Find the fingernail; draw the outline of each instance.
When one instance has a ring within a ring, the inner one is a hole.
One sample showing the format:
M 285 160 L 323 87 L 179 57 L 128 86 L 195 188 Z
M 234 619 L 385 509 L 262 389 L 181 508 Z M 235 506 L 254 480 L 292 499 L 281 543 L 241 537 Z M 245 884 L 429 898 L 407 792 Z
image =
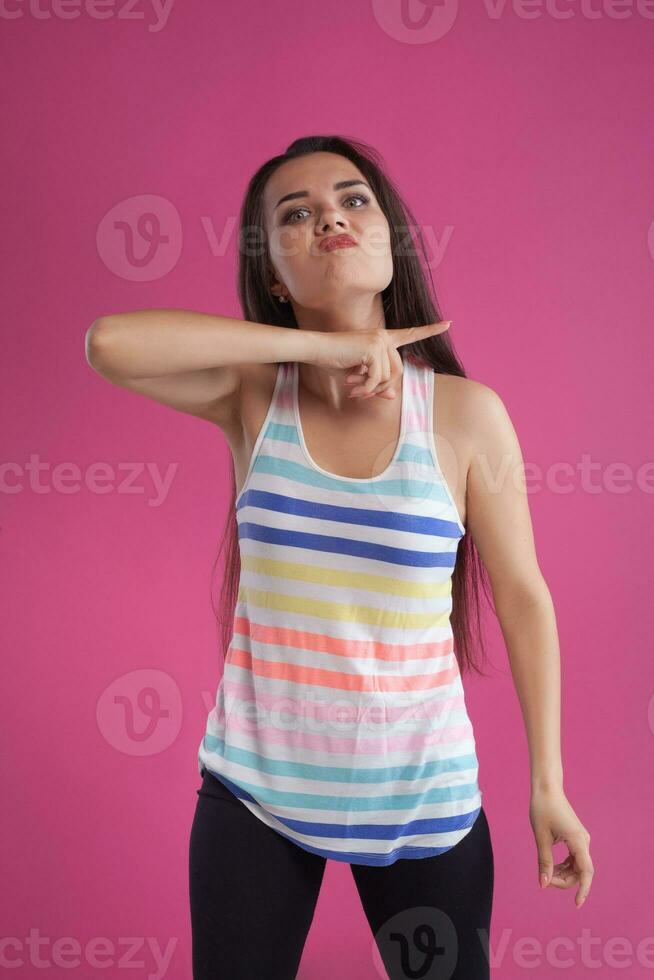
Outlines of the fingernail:
M 548 882 L 548 878 L 546 874 L 542 873 L 540 876 L 540 882 L 541 888 L 542 888 L 546 887 Z

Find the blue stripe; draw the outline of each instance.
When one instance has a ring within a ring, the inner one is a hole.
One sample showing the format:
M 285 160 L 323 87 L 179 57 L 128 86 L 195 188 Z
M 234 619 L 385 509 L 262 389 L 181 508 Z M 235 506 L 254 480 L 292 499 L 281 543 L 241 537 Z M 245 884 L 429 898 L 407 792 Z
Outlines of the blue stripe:
M 365 541 L 268 527 L 249 522 L 241 522 L 238 528 L 239 539 L 247 538 L 283 547 L 292 547 L 359 557 L 412 567 L 454 567 L 457 555 L 453 552 L 419 552 L 414 550 L 397 548 Z
M 417 819 L 397 824 L 341 824 L 298 820 L 271 813 L 273 817 L 289 829 L 308 836 L 336 838 L 343 840 L 395 840 L 399 837 L 418 834 L 452 833 L 471 826 L 480 810 L 480 806 L 471 811 L 452 816 Z M 270 804 L 269 793 L 262 797 L 260 789 L 255 787 L 257 798 L 222 774 L 217 774 L 209 771 L 227 787 L 231 793 L 241 800 L 260 805 L 262 799 Z M 280 801 L 279 805 L 290 805 Z M 332 798 L 325 798 L 329 803 Z M 337 809 L 335 806 L 326 809 Z M 372 808 L 377 809 L 376 803 Z
M 352 524 L 443 537 L 460 537 L 460 530 L 457 523 L 447 520 L 425 516 L 386 511 L 378 511 L 367 508 L 346 507 L 296 498 L 292 498 L 285 495 L 256 489 L 249 489 L 242 496 L 237 509 L 248 506 L 255 507 L 278 513 L 283 513 L 321 520 Z
M 409 821 L 404 824 L 340 824 L 318 823 L 291 819 L 271 814 L 291 831 L 315 837 L 338 838 L 342 840 L 396 840 L 404 836 L 455 832 L 469 827 L 480 808 L 477 808 L 469 813 L 454 816 L 438 818 L 422 818 Z
M 410 845 L 403 845 L 386 854 L 376 854 L 368 852 L 348 851 L 337 851 L 313 846 L 301 841 L 277 828 L 272 828 L 279 834 L 294 844 L 311 853 L 324 858 L 348 863 L 382 867 L 389 866 L 400 858 L 413 859 L 420 859 L 439 855 L 448 851 L 452 848 L 451 844 L 439 847 L 418 847 Z M 477 811 L 473 811 L 473 818 L 470 824 L 471 828 L 482 810 L 481 806 Z M 218 779 L 222 778 L 210 770 L 205 770 Z

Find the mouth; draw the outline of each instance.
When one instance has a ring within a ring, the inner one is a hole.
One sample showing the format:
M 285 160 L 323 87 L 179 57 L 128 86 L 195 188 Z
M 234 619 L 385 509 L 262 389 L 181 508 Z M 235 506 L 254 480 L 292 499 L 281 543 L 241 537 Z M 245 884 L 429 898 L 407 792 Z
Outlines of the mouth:
M 325 252 L 329 252 L 338 248 L 343 248 L 356 247 L 357 243 L 353 237 L 349 235 L 339 235 L 337 236 L 331 236 L 322 240 L 319 246 L 320 251 Z

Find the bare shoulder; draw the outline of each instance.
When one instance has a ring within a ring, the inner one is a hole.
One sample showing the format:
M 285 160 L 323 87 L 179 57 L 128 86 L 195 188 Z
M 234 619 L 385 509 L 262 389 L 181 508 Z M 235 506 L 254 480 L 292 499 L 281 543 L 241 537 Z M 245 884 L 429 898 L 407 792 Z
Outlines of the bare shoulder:
M 469 474 L 481 467 L 505 465 L 522 466 L 522 449 L 509 412 L 500 394 L 484 382 L 448 374 L 437 374 L 435 387 L 440 390 L 440 400 L 436 399 L 437 405 L 436 417 L 439 428 L 457 448 L 458 460 L 465 460 L 465 469 Z
M 502 440 L 513 427 L 505 404 L 499 393 L 488 385 L 475 379 L 440 373 L 436 375 L 435 388 L 437 392 L 435 398 L 438 424 L 451 428 L 455 428 L 460 438 L 473 448 L 489 447 L 496 438 Z
M 501 399 L 497 391 L 481 381 L 467 377 L 438 373 L 436 375 L 438 385 L 444 392 L 447 388 L 448 398 L 456 399 L 458 407 L 472 410 L 485 407 L 490 408 L 495 404 L 501 403 Z

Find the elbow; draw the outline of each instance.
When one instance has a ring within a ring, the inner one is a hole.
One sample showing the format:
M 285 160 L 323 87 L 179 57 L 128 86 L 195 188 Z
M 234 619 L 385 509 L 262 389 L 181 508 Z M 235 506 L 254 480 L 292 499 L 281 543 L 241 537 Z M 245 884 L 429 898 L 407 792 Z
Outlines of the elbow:
M 496 585 L 493 589 L 493 598 L 495 607 L 499 615 L 516 611 L 523 612 L 533 608 L 552 607 L 552 597 L 548 585 L 539 570 L 528 578 L 521 577 L 509 582 L 503 582 L 501 586 Z

